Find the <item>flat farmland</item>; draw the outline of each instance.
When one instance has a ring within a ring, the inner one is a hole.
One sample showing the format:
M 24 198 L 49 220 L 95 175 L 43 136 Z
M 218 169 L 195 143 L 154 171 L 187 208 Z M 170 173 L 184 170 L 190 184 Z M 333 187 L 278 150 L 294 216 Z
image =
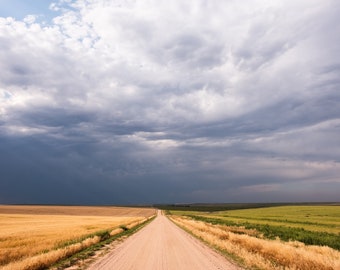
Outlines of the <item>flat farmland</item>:
M 340 269 L 340 205 L 333 205 L 293 206 L 285 206 L 212 212 L 184 211 L 170 211 L 171 219 L 179 225 L 205 241 L 233 257 L 246 267 L 264 269 Z
M 340 206 L 282 206 L 278 207 L 273 207 L 254 209 L 248 209 L 228 211 L 224 211 L 220 212 L 215 215 L 210 215 L 216 217 L 240 223 L 245 222 L 256 224 L 265 224 L 289 227 L 301 227 L 307 230 L 325 232 L 340 233 Z
M 103 236 L 118 233 L 142 222 L 155 214 L 155 210 L 150 208 L 110 207 L 59 206 L 10 206 L 0 205 L 0 269 L 36 269 L 40 264 L 33 261 L 54 261 L 50 257 L 61 258 L 69 256 L 91 245 L 99 242 Z M 57 256 L 57 250 L 61 254 Z

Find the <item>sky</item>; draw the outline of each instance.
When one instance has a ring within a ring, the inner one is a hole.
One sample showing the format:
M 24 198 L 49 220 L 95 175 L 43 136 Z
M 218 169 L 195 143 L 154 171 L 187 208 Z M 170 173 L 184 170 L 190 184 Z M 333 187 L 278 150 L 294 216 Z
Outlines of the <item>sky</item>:
M 340 2 L 336 0 L 306 0 L 284 1 L 260 0 L 172 0 L 60 0 L 0 1 L 0 204 L 128 204 L 214 202 L 293 202 L 340 201 L 340 23 Z

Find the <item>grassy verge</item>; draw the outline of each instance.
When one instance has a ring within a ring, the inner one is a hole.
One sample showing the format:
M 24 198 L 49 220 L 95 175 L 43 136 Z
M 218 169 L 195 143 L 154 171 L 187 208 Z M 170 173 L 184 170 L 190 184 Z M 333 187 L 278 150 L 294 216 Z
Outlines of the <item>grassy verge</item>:
M 187 233 L 203 242 L 208 246 L 216 250 L 237 266 L 244 267 L 246 266 L 243 259 L 239 256 L 236 254 L 234 254 L 209 241 L 204 237 L 198 236 L 200 235 L 195 234 L 195 232 L 191 230 L 184 224 L 180 222 L 178 222 L 178 217 L 174 216 L 171 216 L 171 212 L 167 212 L 167 216 L 171 222 L 172 222 L 183 230 L 187 232 Z
M 74 207 L 46 206 L 10 206 L 0 206 L 0 269 L 6 266 L 49 251 L 75 243 L 80 242 L 90 235 L 110 228 L 114 229 L 123 224 L 131 224 L 142 220 L 156 213 L 154 209 L 143 209 L 108 207 L 103 208 L 93 207 Z M 76 213 L 78 208 L 79 214 Z
M 153 220 L 154 220 L 156 216 L 148 219 L 142 223 L 136 224 L 133 226 L 127 226 L 123 225 L 118 229 L 116 234 L 109 231 L 103 231 L 99 232 L 101 239 L 99 242 L 76 253 L 71 256 L 61 260 L 51 266 L 49 269 L 58 270 L 64 269 L 73 265 L 74 265 L 80 261 L 84 261 L 95 255 L 96 251 L 97 251 L 116 240 L 123 237 L 127 237 L 133 234 L 148 224 Z
M 223 225 L 218 223 L 214 224 L 206 221 L 195 219 L 191 217 L 181 216 L 171 216 L 171 219 L 178 225 L 205 242 L 226 254 L 234 260 L 242 264 L 242 266 L 251 269 L 263 269 L 270 270 L 274 269 L 281 270 L 294 270 L 298 269 L 305 270 L 323 270 L 340 269 L 340 252 L 331 248 L 322 246 L 308 246 L 300 242 L 294 241 L 285 242 L 278 239 L 270 239 L 258 237 L 256 230 L 239 227 Z
M 215 225 L 218 224 L 220 225 L 244 227 L 246 229 L 254 229 L 262 234 L 266 238 L 270 239 L 274 239 L 278 237 L 284 241 L 298 241 L 308 245 L 328 246 L 335 249 L 340 250 L 340 234 L 334 234 L 325 232 L 309 231 L 303 228 L 299 228 L 283 226 L 277 226 L 266 224 L 255 224 L 247 222 L 235 222 L 219 218 L 214 218 L 196 215 L 184 215 L 193 219 L 201 221 L 210 223 Z
M 70 240 L 61 242 L 51 249 L 46 250 L 33 256 L 28 257 L 18 261 L 10 263 L 1 267 L 0 268 L 2 270 L 36 270 L 52 268 L 53 269 L 63 269 L 72 265 L 78 261 L 86 258 L 94 254 L 95 251 L 118 238 L 132 234 L 140 228 L 152 220 L 152 218 L 148 218 L 138 222 L 134 221 L 126 226 L 122 225 L 113 229 L 106 230 L 102 230 Z

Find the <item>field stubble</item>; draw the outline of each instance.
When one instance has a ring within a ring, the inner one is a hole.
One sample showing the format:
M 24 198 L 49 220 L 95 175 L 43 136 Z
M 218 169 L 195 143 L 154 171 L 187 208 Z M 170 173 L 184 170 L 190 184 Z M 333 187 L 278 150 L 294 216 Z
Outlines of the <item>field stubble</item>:
M 69 256 L 101 241 L 101 236 L 107 232 L 111 236 L 133 227 L 144 221 L 149 217 L 155 214 L 155 209 L 139 208 L 115 207 L 86 207 L 42 206 L 0 206 L 0 269 L 36 269 L 38 264 L 49 265 L 61 259 Z

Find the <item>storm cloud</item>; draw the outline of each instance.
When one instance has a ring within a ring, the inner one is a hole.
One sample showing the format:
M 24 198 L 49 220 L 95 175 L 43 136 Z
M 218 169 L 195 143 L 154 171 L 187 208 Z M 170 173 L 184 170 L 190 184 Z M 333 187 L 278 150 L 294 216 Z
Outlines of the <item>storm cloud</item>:
M 103 0 L 61 1 L 50 3 L 50 9 L 56 16 L 49 21 L 44 21 L 35 14 L 28 14 L 23 20 L 0 16 L 0 203 L 118 204 L 184 202 L 338 201 L 340 188 L 340 58 L 338 46 L 340 42 L 340 28 L 338 23 L 340 4 L 336 0 L 259 1 L 158 1 L 107 1 Z

